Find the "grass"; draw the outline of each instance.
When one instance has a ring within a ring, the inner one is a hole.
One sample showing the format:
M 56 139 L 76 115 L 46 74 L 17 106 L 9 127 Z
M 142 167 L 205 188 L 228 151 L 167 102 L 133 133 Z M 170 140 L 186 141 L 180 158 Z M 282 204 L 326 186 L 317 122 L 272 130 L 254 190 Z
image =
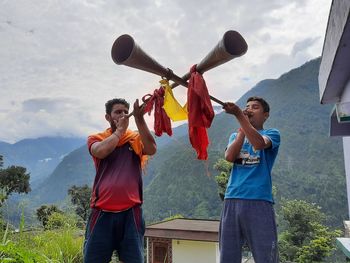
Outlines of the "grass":
M 3 234 L 3 240 L 0 246 L 0 262 L 36 263 L 37 262 L 60 263 L 74 263 L 83 262 L 82 248 L 83 244 L 83 236 L 79 234 L 79 229 L 68 228 L 55 230 L 39 231 L 31 231 L 16 233 L 9 233 L 8 229 L 7 227 Z

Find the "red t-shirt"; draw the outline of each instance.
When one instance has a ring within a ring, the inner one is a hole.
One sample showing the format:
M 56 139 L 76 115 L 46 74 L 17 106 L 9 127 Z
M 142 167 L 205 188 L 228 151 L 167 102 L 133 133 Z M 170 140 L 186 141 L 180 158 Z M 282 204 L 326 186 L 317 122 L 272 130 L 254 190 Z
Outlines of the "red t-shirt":
M 99 159 L 93 156 L 92 156 L 95 164 L 96 172 L 90 204 L 90 207 L 108 211 L 122 211 L 134 206 L 142 203 L 142 174 L 140 157 L 135 152 L 128 142 L 115 148 L 113 152 L 103 159 Z M 90 136 L 88 139 L 88 146 L 90 154 L 92 144 L 101 140 L 102 139 L 95 136 Z

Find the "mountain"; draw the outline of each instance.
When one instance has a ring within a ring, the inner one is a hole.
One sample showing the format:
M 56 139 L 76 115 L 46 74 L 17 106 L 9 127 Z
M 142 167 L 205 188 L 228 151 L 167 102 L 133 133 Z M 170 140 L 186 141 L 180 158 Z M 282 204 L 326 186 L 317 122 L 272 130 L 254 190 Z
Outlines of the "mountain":
M 62 160 L 49 177 L 44 180 L 37 189 L 33 190 L 28 196 L 32 204 L 39 206 L 43 203 L 49 204 L 57 202 L 63 200 L 67 195 L 67 190 L 73 185 L 82 185 L 86 184 L 91 185 L 94 177 L 94 169 L 92 161 L 85 144 L 79 148 L 73 151 L 66 156 Z
M 329 137 L 329 117 L 332 105 L 321 105 L 319 101 L 318 76 L 320 59 L 315 59 L 298 68 L 284 74 L 279 79 L 269 79 L 260 82 L 236 102 L 243 108 L 249 96 L 262 96 L 269 102 L 271 109 L 270 116 L 264 128 L 278 128 L 281 133 L 281 145 L 273 172 L 273 184 L 278 189 L 275 197 L 277 213 L 282 199 L 303 199 L 319 205 L 328 216 L 328 225 L 342 225 L 342 220 L 347 219 L 347 202 L 342 140 L 338 137 Z M 153 181 L 145 189 L 145 200 L 144 209 L 146 217 L 149 221 L 159 220 L 174 214 L 181 214 L 187 217 L 196 217 L 219 218 L 221 205 L 217 198 L 217 188 L 213 178 L 218 172 L 213 170 L 213 166 L 218 158 L 222 158 L 230 134 L 239 126 L 232 115 L 221 113 L 216 116 L 209 131 L 210 145 L 208 162 L 202 162 L 195 160 L 194 153 L 189 147 L 188 138 L 184 137 L 177 142 L 159 150 L 151 163 L 156 167 Z M 208 178 L 205 174 L 209 172 L 212 176 Z
M 0 155 L 3 155 L 4 159 L 4 167 L 11 165 L 24 166 L 30 172 L 31 178 L 30 177 L 32 188 L 42 180 L 50 175 L 56 166 L 62 161 L 63 157 L 78 147 L 85 143 L 85 140 L 80 138 L 47 137 L 42 137 L 35 139 L 25 139 L 12 144 L 4 142 L 0 142 Z
M 66 155 L 48 177 L 43 180 L 38 187 L 26 196 L 23 198 L 28 200 L 30 206 L 39 206 L 43 203 L 54 203 L 64 199 L 67 195 L 67 190 L 73 185 L 81 185 L 85 184 L 92 185 L 95 174 L 95 169 L 90 155 L 89 155 L 85 140 L 83 141 L 84 145 Z M 183 125 L 173 130 L 173 136 L 170 137 L 166 135 L 157 138 L 157 144 L 159 148 L 165 147 L 169 144 L 171 144 L 179 138 L 187 134 L 187 126 Z M 153 174 L 152 169 L 154 167 L 149 166 L 145 174 Z M 149 179 L 153 176 L 147 176 L 143 179 L 146 186 L 150 180 Z
M 331 109 L 331 105 L 323 105 L 319 104 L 318 75 L 320 59 L 315 59 L 283 75 L 277 79 L 269 79 L 260 82 L 237 101 L 237 105 L 244 106 L 247 98 L 253 95 L 264 97 L 269 103 L 271 108 L 270 117 L 266 123 L 265 128 L 273 127 L 279 129 L 281 133 L 281 144 L 280 149 L 273 172 L 273 182 L 277 189 L 277 193 L 275 197 L 277 214 L 282 199 L 302 199 L 318 204 L 328 216 L 328 224 L 333 225 L 341 225 L 343 219 L 347 218 L 347 203 L 344 164 L 341 138 L 329 137 L 329 116 Z M 144 210 L 147 222 L 154 222 L 176 214 L 181 214 L 186 217 L 207 218 L 219 218 L 221 207 L 221 202 L 218 196 L 215 176 L 218 172 L 214 170 L 213 166 L 218 159 L 222 158 L 229 136 L 238 126 L 233 116 L 222 112 L 216 115 L 209 131 L 210 144 L 208 161 L 197 161 L 194 150 L 189 145 L 186 123 L 174 129 L 174 136 L 169 138 L 165 135 L 158 139 L 158 150 L 156 155 L 150 159 L 146 175 L 144 179 L 145 191 Z M 94 169 L 85 145 L 65 157 L 50 176 L 41 185 L 37 190 L 32 193 L 37 201 L 43 203 L 60 201 L 66 197 L 69 186 L 76 184 L 91 184 L 94 176 Z

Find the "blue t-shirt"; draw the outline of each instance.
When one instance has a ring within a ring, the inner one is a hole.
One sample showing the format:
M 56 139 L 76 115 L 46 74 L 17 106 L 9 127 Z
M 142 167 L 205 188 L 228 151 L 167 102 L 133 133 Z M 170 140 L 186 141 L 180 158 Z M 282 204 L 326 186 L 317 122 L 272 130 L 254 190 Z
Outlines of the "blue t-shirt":
M 276 129 L 258 130 L 261 135 L 269 138 L 272 144 L 270 148 L 255 151 L 252 146 L 246 138 L 243 144 L 239 155 L 234 162 L 225 195 L 225 199 L 232 198 L 240 199 L 263 200 L 268 201 L 273 203 L 272 188 L 271 171 L 279 149 L 280 141 L 280 132 Z M 229 145 L 233 142 L 237 135 L 237 133 L 233 133 L 229 139 Z

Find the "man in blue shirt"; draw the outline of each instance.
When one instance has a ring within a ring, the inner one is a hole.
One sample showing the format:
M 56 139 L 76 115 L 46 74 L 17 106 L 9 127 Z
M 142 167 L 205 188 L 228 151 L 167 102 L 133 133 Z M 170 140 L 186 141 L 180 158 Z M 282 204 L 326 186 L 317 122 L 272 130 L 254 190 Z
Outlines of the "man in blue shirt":
M 241 263 L 242 253 L 242 247 L 245 243 L 250 247 L 255 263 L 273 263 L 278 262 L 277 233 L 273 205 L 271 171 L 277 154 L 280 143 L 280 135 L 278 129 L 264 129 L 263 125 L 269 116 L 269 105 L 263 98 L 257 97 L 249 97 L 245 109 L 241 110 L 236 104 L 229 102 L 224 105 L 223 109 L 228 113 L 234 115 L 241 127 L 230 136 L 228 146 L 225 152 L 225 159 L 233 164 L 233 166 L 226 191 L 220 226 L 220 263 Z

